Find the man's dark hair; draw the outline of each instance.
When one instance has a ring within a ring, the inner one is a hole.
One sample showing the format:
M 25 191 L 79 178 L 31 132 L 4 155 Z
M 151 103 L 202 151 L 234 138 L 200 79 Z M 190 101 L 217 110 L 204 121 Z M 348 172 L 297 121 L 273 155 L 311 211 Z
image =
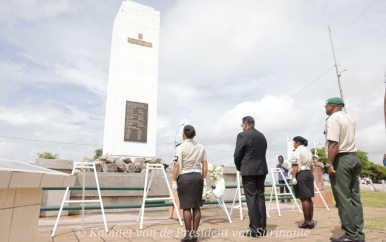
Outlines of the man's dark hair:
M 242 120 L 243 124 L 246 124 L 250 126 L 254 126 L 255 124 L 255 120 L 252 118 L 254 117 L 248 116 L 244 117 Z
M 283 156 L 281 155 L 279 155 L 278 158 L 280 158 L 280 157 L 284 160 Z

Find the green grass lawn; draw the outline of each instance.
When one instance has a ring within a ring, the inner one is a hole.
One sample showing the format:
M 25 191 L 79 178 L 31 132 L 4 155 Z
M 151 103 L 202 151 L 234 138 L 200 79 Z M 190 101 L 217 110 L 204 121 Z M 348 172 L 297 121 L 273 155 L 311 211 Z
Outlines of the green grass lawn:
M 363 207 L 385 208 L 386 208 L 386 192 L 362 190 L 361 193 L 361 199 Z M 378 215 L 384 215 L 382 216 L 371 218 L 365 218 L 364 225 L 365 223 L 365 229 L 369 229 L 386 231 L 386 212 Z
M 361 200 L 363 207 L 369 207 L 386 208 L 386 192 L 379 191 L 361 190 Z M 331 188 L 330 186 L 326 186 L 325 189 L 327 190 L 331 190 Z M 334 198 L 333 196 L 334 204 L 335 202 Z
M 385 225 L 386 223 L 386 217 L 377 217 L 373 218 L 365 218 L 364 224 L 364 228 L 366 229 L 377 230 L 386 231 Z
M 386 192 L 362 190 L 361 193 L 361 197 L 362 205 L 365 207 L 371 207 L 386 208 Z
M 363 207 L 378 208 L 385 208 L 386 210 L 386 192 L 378 191 L 365 190 L 361 190 L 361 199 L 362 205 Z M 378 214 L 381 215 L 385 215 L 383 216 L 376 217 L 370 218 L 365 218 L 364 225 L 365 223 L 365 229 L 369 229 L 386 231 L 386 218 L 385 214 Z M 330 186 L 326 186 L 327 191 L 328 190 L 332 190 Z
M 361 190 L 361 200 L 363 207 L 378 208 L 385 208 L 385 213 L 381 214 L 378 215 L 381 215 L 376 217 L 370 218 L 365 218 L 364 225 L 365 223 L 365 229 L 378 230 L 386 231 L 386 192 L 381 191 Z M 327 190 L 331 190 L 331 186 L 325 186 L 326 191 Z M 265 192 L 269 194 L 270 194 L 271 190 L 272 189 L 266 189 Z M 335 201 L 333 196 L 333 203 L 335 206 Z M 301 205 L 300 200 L 298 200 L 299 205 Z

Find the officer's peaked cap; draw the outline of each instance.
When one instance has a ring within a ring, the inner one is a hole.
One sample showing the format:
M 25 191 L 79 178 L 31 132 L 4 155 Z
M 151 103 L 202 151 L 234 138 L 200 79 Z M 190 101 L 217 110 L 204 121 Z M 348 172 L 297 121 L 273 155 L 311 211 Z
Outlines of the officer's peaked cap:
M 333 97 L 328 99 L 327 98 L 326 104 L 339 104 L 343 106 L 344 107 L 345 105 L 343 100 L 339 97 Z

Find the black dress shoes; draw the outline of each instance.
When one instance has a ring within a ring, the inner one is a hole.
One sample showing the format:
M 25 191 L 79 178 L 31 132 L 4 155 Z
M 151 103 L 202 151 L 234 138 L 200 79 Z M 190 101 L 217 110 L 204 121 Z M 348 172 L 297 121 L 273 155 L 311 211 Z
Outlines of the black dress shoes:
M 313 229 L 314 227 L 314 223 L 312 222 L 308 222 L 310 223 L 302 223 L 304 224 L 297 226 L 300 228 L 309 229 Z
M 191 239 L 192 242 L 197 242 L 198 239 L 196 234 L 195 233 L 192 237 L 192 241 Z
M 181 238 L 181 242 L 190 242 L 192 237 L 188 236 L 184 237 L 182 240 Z
M 340 237 L 332 237 L 329 239 L 333 242 L 354 242 L 357 240 L 353 240 L 348 237 L 345 235 L 344 235 Z
M 197 242 L 197 237 L 195 236 L 186 236 L 185 238 L 181 239 L 181 242 Z
M 255 233 L 251 231 L 247 231 L 243 233 L 244 236 L 249 237 L 259 237 L 259 234 L 257 233 Z

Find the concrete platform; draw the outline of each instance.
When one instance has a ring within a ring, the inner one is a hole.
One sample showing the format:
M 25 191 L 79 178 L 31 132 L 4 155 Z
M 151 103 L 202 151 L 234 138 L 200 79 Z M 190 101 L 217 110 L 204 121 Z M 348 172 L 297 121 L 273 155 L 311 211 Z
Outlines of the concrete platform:
M 55 218 L 43 218 L 39 219 L 38 241 L 44 242 L 53 241 L 126 241 L 180 241 L 184 236 L 184 227 L 179 225 L 178 221 L 174 220 L 168 218 L 169 214 L 167 209 L 163 210 L 151 211 L 145 211 L 144 222 L 144 230 L 139 230 L 139 223 L 136 223 L 138 212 L 129 211 L 119 214 L 106 214 L 108 227 L 111 231 L 106 234 L 103 227 L 102 214 L 85 215 L 85 227 L 81 226 L 82 220 L 80 215 L 72 216 L 65 216 L 61 218 L 54 238 L 51 238 L 51 231 L 55 222 Z M 296 209 L 292 210 L 292 204 L 280 204 L 282 216 L 278 216 L 277 210 L 271 210 L 277 206 L 271 205 L 270 218 L 267 218 L 267 229 L 270 231 L 267 237 L 258 238 L 261 241 L 328 241 L 331 236 L 340 236 L 344 233 L 340 228 L 340 223 L 337 210 L 334 206 L 328 211 L 324 208 L 315 208 L 314 213 L 315 228 L 310 230 L 300 229 L 297 226 L 303 222 L 303 214 Z M 256 238 L 243 237 L 242 233 L 248 229 L 249 220 L 248 216 L 244 216 L 244 220 L 241 222 L 238 210 L 234 210 L 232 216 L 233 224 L 229 223 L 225 215 L 219 207 L 203 207 L 201 223 L 199 229 L 200 236 L 198 241 L 254 241 Z M 386 241 L 386 230 L 373 230 L 365 229 L 366 241 Z M 364 212 L 365 220 L 376 217 L 383 216 L 386 214 L 386 208 L 364 208 Z

